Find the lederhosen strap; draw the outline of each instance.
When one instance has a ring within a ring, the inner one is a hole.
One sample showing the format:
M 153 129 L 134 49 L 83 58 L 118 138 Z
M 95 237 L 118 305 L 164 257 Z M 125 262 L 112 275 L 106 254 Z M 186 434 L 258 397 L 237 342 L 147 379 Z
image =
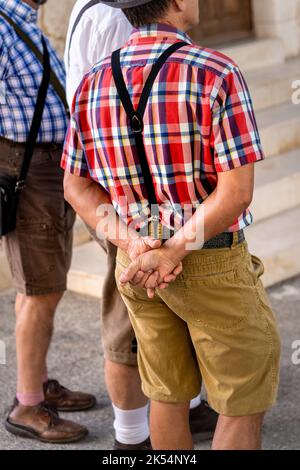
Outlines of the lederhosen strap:
M 34 113 L 25 147 L 25 151 L 19 176 L 16 182 L 15 190 L 18 194 L 24 188 L 25 182 L 32 158 L 36 141 L 41 124 L 42 117 L 45 105 L 49 85 L 51 78 L 51 70 L 49 53 L 45 39 L 42 35 L 43 54 L 41 54 L 42 58 L 43 72 L 42 80 L 39 87 Z M 20 28 L 16 27 L 15 23 L 8 19 L 1 11 L 0 13 L 16 30 L 18 36 Z M 24 35 L 27 38 L 26 34 L 22 32 L 21 38 L 22 40 Z
M 177 42 L 172 45 L 162 54 L 154 65 L 145 84 L 137 109 L 135 110 L 126 86 L 123 75 L 120 62 L 120 55 L 121 49 L 114 52 L 111 59 L 112 71 L 116 87 L 118 91 L 120 99 L 128 116 L 135 141 L 141 167 L 144 183 L 147 193 L 146 197 L 150 205 L 155 238 L 158 238 L 159 216 L 159 205 L 157 200 L 153 177 L 148 162 L 143 138 L 144 124 L 143 120 L 149 97 L 155 81 L 162 67 L 170 56 L 179 49 L 189 44 L 185 42 Z
M 38 134 L 40 128 L 47 95 L 48 88 L 50 81 L 51 68 L 50 67 L 50 61 L 49 52 L 44 38 L 42 35 L 43 53 L 43 75 L 41 83 L 38 92 L 37 100 L 31 125 L 26 144 L 25 149 L 24 157 L 19 177 L 17 183 L 17 190 L 21 190 L 24 186 L 32 158 L 35 145 Z

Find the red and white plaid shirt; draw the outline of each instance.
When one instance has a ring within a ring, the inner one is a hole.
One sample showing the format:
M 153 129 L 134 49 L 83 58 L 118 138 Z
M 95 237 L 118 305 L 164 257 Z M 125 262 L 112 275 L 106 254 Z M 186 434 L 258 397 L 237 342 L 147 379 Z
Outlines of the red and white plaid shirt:
M 173 54 L 162 68 L 152 90 L 144 118 L 144 142 L 158 201 L 161 205 L 160 210 L 162 223 L 172 228 L 183 218 L 182 206 L 190 206 L 194 210 L 213 192 L 217 185 L 218 173 L 234 169 L 243 165 L 259 161 L 264 158 L 249 91 L 242 75 L 235 63 L 220 53 L 196 45 L 185 33 L 163 24 L 152 24 L 134 31 L 121 51 L 121 64 L 126 84 L 135 108 L 137 107 L 142 90 L 153 64 L 166 49 L 175 42 L 184 41 L 190 43 Z M 66 138 L 61 167 L 75 175 L 91 178 L 102 186 L 110 194 L 114 207 L 121 218 L 128 224 L 140 225 L 142 220 L 149 220 L 150 210 L 135 144 L 128 118 L 118 96 L 111 69 L 110 56 L 97 64 L 84 78 L 74 98 L 72 117 Z M 236 231 L 251 224 L 253 217 L 247 209 L 227 230 Z

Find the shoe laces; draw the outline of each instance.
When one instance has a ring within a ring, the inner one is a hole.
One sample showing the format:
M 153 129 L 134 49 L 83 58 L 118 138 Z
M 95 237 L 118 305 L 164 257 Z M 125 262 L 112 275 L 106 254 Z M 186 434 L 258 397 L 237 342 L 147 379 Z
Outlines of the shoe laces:
M 40 404 L 40 409 L 45 412 L 49 416 L 50 420 L 50 426 L 52 426 L 57 423 L 59 417 L 58 412 L 55 406 L 45 401 Z
M 50 379 L 46 384 L 46 389 L 51 393 L 59 393 L 66 390 L 66 388 L 61 385 L 58 381 L 54 379 Z

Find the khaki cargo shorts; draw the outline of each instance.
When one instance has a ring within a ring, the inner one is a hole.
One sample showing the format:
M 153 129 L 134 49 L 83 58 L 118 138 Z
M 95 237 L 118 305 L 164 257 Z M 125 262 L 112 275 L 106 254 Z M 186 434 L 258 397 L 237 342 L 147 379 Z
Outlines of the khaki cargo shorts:
M 62 150 L 61 146 L 50 144 L 36 147 L 31 164 L 25 188 L 20 197 L 17 218 L 17 227 L 15 231 L 4 237 L 4 245 L 15 287 L 18 292 L 27 295 L 42 295 L 61 292 L 66 289 L 67 274 L 71 263 L 73 234 L 72 229 L 75 218 L 74 212 L 64 199 L 63 188 L 63 172 L 60 168 L 60 162 Z M 24 145 L 14 143 L 0 139 L 0 172 L 12 175 L 19 175 L 20 167 L 24 152 Z
M 276 402 L 279 377 L 280 343 L 276 322 L 266 293 L 260 278 L 264 269 L 261 261 L 249 253 L 246 241 L 230 248 L 208 249 L 193 252 L 185 258 L 183 272 L 169 288 L 157 292 L 153 300 L 148 299 L 145 290 L 131 285 L 120 286 L 122 297 L 127 306 L 138 344 L 138 362 L 144 394 L 153 400 L 172 403 L 187 402 L 197 395 L 200 387 L 199 367 L 206 388 L 210 405 L 219 413 L 225 416 L 244 416 L 264 412 Z M 130 263 L 126 254 L 119 250 L 117 258 L 116 279 L 118 284 L 119 276 Z

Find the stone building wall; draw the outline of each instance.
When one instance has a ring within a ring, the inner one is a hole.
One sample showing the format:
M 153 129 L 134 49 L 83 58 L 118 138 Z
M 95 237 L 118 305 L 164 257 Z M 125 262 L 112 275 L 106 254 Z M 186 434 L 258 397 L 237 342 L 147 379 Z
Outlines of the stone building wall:
M 40 15 L 39 18 L 40 24 L 45 34 L 49 37 L 61 56 L 62 56 L 64 50 L 65 38 L 67 30 L 69 19 L 70 14 L 73 6 L 76 0 L 48 0 L 47 4 L 41 7 Z
M 298 55 L 300 52 L 300 0 L 252 0 L 254 25 L 257 37 L 276 37 L 282 39 L 287 57 Z M 71 10 L 76 0 L 48 0 L 47 4 L 41 8 L 40 17 L 40 23 L 44 31 L 48 35 L 59 52 L 62 55 L 64 49 L 65 37 L 69 18 Z
M 300 0 L 252 0 L 255 30 L 258 37 L 276 37 L 282 39 L 286 54 L 287 57 L 297 56 L 300 52 Z

